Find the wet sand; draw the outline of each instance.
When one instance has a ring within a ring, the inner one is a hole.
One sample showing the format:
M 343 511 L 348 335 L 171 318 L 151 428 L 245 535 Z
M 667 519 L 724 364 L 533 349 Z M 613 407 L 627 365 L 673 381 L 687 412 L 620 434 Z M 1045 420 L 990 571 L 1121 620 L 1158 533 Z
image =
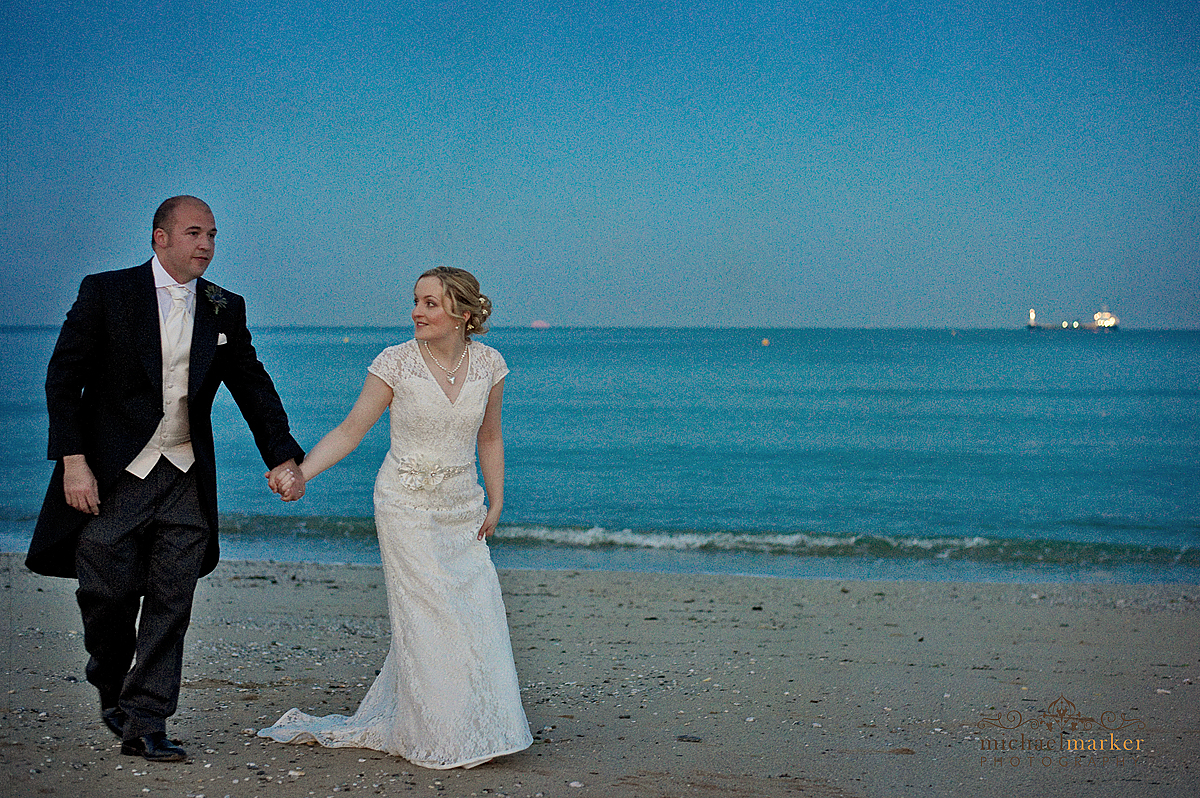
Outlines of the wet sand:
M 72 581 L 33 576 L 14 555 L 0 555 L 5 673 L 1 751 L 4 796 L 262 796 L 423 795 L 470 796 L 989 796 L 1037 793 L 1096 796 L 1175 796 L 1200 794 L 1200 587 L 1074 584 L 1033 585 L 799 580 L 604 572 L 506 571 L 501 573 L 524 700 L 536 741 L 528 750 L 467 771 L 429 771 L 376 751 L 283 745 L 252 736 L 293 705 L 314 714 L 352 713 L 384 658 L 389 639 L 381 571 L 373 566 L 228 562 L 202 582 L 188 639 L 181 704 L 168 729 L 192 755 L 184 764 L 154 764 L 120 754 L 118 742 L 100 725 L 94 691 L 83 679 L 85 659 Z

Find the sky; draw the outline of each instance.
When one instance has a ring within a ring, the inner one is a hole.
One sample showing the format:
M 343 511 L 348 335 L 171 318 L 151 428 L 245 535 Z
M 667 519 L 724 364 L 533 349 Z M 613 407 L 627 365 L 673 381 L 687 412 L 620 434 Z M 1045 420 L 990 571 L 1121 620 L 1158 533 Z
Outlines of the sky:
M 0 51 L 0 105 L 4 142 L 0 229 L 0 325 L 60 324 L 85 273 L 135 265 L 149 258 L 150 220 L 161 199 L 186 192 L 210 202 L 219 228 L 217 255 L 206 277 L 246 296 L 252 325 L 407 325 L 415 277 L 435 264 L 470 268 L 493 301 L 495 325 L 783 327 L 1020 327 L 1032 306 L 1043 320 L 1086 319 L 1106 304 L 1128 328 L 1200 328 L 1200 4 L 1189 2 L 784 2 L 403 4 L 332 9 L 320 3 L 231 0 L 155 3 L 6 0 Z

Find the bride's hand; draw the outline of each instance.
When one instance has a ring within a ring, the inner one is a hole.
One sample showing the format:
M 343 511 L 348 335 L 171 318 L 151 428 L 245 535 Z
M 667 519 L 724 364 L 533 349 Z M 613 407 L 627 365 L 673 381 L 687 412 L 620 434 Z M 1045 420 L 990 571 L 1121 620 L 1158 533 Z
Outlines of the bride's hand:
M 294 478 L 290 472 L 286 471 L 277 471 L 273 470 L 268 472 L 264 475 L 268 483 L 268 487 L 275 493 L 280 494 L 290 485 Z
M 498 521 L 499 513 L 496 513 L 494 516 L 490 509 L 482 524 L 477 535 L 477 540 L 483 540 L 486 538 L 490 538 L 495 531 Z
M 283 501 L 287 502 L 299 500 L 304 494 L 306 480 L 300 466 L 297 466 L 292 459 L 274 469 L 267 474 L 268 483 L 271 490 L 278 494 Z

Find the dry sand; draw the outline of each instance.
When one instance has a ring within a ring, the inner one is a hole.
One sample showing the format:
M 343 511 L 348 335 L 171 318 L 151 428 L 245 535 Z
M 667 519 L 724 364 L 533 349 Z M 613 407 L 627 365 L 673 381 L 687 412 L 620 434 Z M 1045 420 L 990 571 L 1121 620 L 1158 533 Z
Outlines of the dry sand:
M 381 572 L 377 567 L 230 562 L 202 582 L 189 635 L 180 710 L 168 728 L 192 754 L 185 764 L 153 764 L 119 754 L 119 745 L 100 724 L 93 689 L 83 680 L 84 652 L 71 581 L 33 576 L 14 555 L 2 555 L 4 654 L 3 794 L 7 796 L 299 796 L 383 795 L 506 796 L 994 796 L 1037 793 L 1089 796 L 1179 796 L 1200 794 L 1200 588 L 1190 586 L 1040 585 L 825 581 L 595 572 L 502 571 L 518 671 L 536 743 L 528 750 L 468 771 L 429 771 L 375 751 L 283 745 L 251 736 L 293 705 L 315 714 L 353 711 L 383 660 L 389 639 Z M 1084 753 L 1038 749 L 1082 739 Z

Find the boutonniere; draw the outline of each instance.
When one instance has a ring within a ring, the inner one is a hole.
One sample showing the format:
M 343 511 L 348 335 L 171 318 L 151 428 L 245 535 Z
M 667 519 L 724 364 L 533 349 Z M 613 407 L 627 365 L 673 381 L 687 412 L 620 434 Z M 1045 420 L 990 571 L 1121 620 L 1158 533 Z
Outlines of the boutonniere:
M 223 292 L 218 286 L 210 284 L 205 288 L 205 296 L 213 306 L 214 316 L 227 306 L 227 300 Z

